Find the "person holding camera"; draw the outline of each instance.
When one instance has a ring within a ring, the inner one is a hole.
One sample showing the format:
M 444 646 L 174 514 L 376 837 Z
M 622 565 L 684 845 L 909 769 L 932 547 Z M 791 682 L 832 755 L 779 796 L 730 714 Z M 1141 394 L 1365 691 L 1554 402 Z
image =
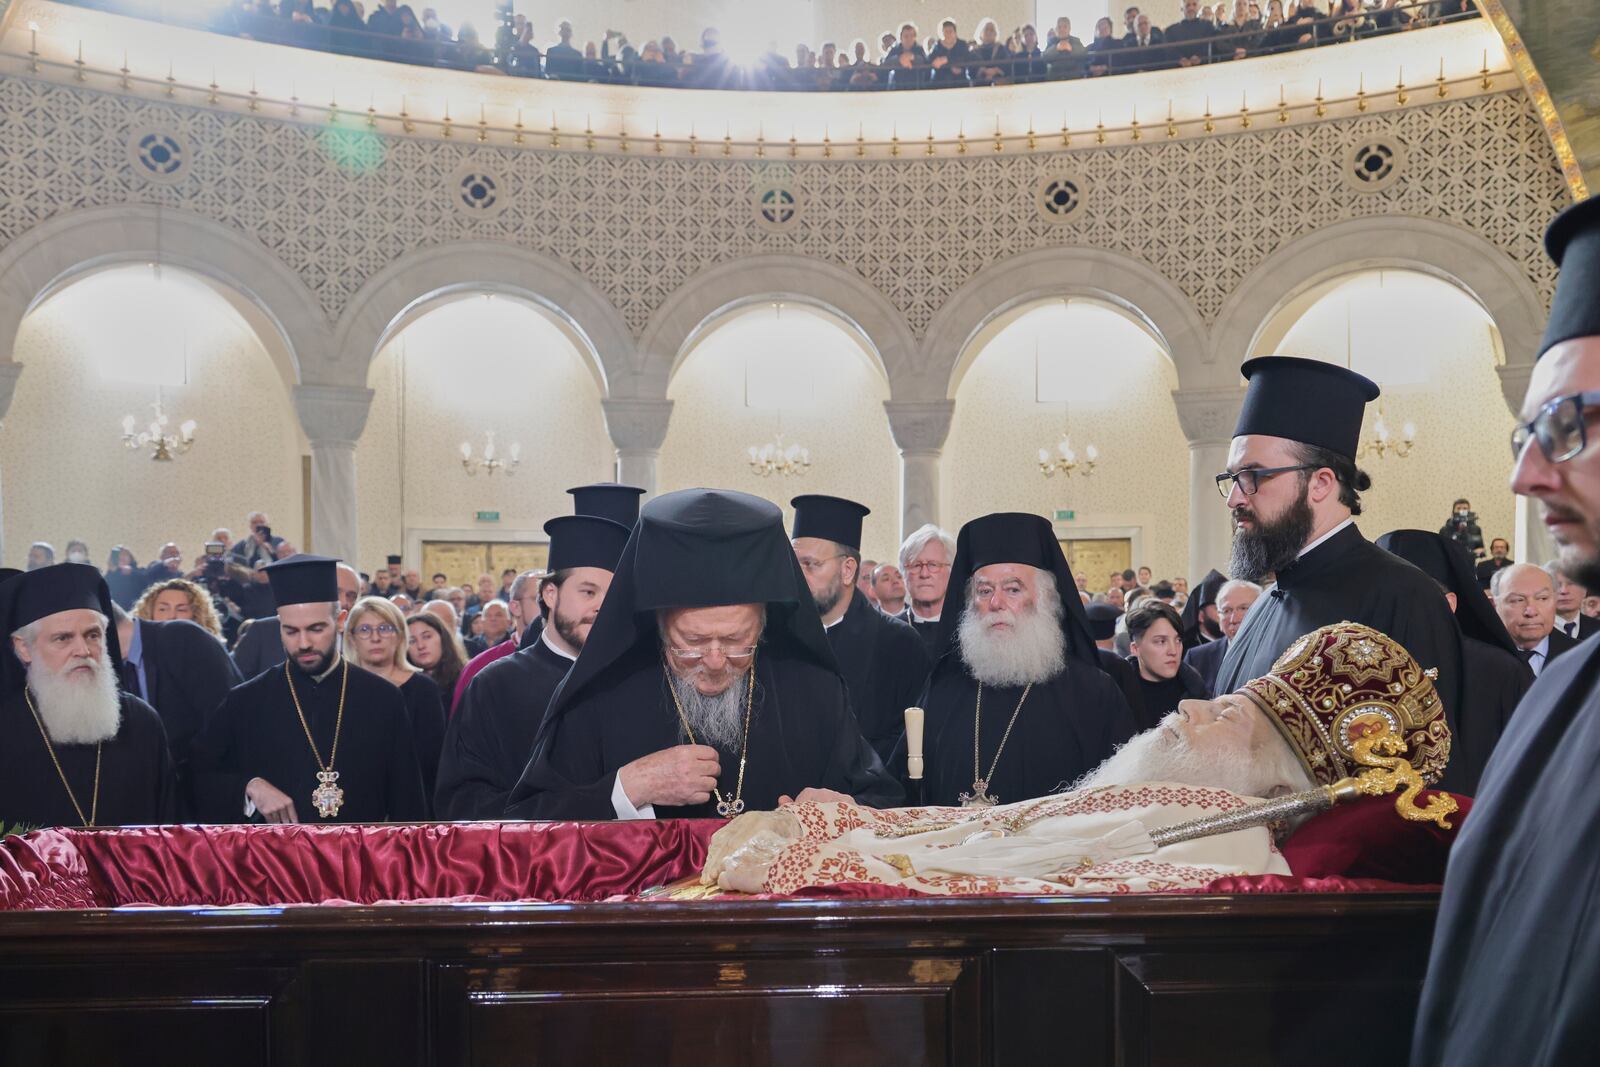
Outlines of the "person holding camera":
M 1441 536 L 1457 542 L 1467 549 L 1474 559 L 1481 559 L 1485 554 L 1485 545 L 1480 526 L 1468 500 L 1462 498 L 1454 502 L 1451 515 L 1439 532 Z

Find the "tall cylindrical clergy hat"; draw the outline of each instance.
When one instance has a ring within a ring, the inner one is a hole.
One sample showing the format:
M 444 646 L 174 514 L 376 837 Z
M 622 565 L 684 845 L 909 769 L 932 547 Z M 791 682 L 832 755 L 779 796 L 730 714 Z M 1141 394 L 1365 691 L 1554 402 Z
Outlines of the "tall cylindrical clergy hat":
M 1548 255 L 1561 268 L 1545 332 L 1538 355 L 1565 341 L 1588 336 L 1600 336 L 1600 198 L 1591 198 L 1568 208 L 1555 218 L 1546 231 L 1545 245 Z
M 386 561 L 388 565 L 397 566 L 401 565 L 403 556 L 395 554 L 391 554 L 386 557 Z
M 557 516 L 546 522 L 543 528 L 550 537 L 547 571 L 554 572 L 579 567 L 592 567 L 614 572 L 631 532 L 631 528 L 605 518 L 587 515 Z
M 576 515 L 604 518 L 631 528 L 637 523 L 644 489 L 618 483 L 598 483 L 567 489 L 568 493 L 574 496 L 574 511 Z
M 1260 435 L 1276 437 L 1322 448 L 1352 459 L 1358 449 L 1365 405 L 1379 397 L 1379 387 L 1369 379 L 1346 368 L 1318 360 L 1284 356 L 1266 356 L 1245 361 L 1240 370 L 1249 383 L 1233 436 Z
M 339 560 L 333 558 L 301 554 L 271 564 L 264 568 L 269 580 L 275 603 L 279 608 L 300 603 L 337 603 L 339 599 L 336 566 Z
M 90 565 L 74 563 L 60 563 L 0 578 L 0 638 L 5 638 L 32 623 L 61 612 L 80 609 L 95 610 L 111 622 L 114 615 L 109 589 L 98 569 Z M 9 639 L 0 643 L 0 696 L 9 695 L 24 684 L 26 670 L 13 651 Z M 107 625 L 105 633 L 106 650 L 115 669 L 121 670 L 121 650 L 115 625 Z
M 815 538 L 831 541 L 854 550 L 860 551 L 863 520 L 871 511 L 864 505 L 838 497 L 815 494 L 808 494 L 792 498 L 791 503 L 795 510 L 792 538 Z

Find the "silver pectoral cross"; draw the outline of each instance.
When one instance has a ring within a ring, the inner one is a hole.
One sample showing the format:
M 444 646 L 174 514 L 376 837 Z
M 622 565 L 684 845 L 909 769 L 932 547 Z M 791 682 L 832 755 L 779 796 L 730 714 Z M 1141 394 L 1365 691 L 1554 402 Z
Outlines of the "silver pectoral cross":
M 971 793 L 962 792 L 958 797 L 960 804 L 963 808 L 987 808 L 995 806 L 998 802 L 998 798 L 987 794 L 987 782 L 981 778 L 973 781 Z
M 337 785 L 338 771 L 318 771 L 317 777 L 320 784 L 312 791 L 311 799 L 321 818 L 331 818 L 337 815 L 344 801 L 344 791 Z

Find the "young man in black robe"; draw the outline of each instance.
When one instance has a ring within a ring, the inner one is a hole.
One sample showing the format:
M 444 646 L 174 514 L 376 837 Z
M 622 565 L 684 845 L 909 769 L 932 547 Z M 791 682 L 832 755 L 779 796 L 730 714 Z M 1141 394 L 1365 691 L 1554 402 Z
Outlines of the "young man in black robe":
M 1439 534 L 1423 530 L 1397 530 L 1379 537 L 1377 546 L 1409 562 L 1434 579 L 1454 614 L 1460 633 L 1463 673 L 1459 708 L 1446 708 L 1454 746 L 1440 788 L 1467 795 L 1475 795 L 1483 770 L 1517 706 L 1534 681 L 1534 675 L 1489 601 L 1478 588 L 1472 559 L 1464 546 Z
M 139 697 L 117 691 L 122 660 L 108 587 L 95 567 L 65 562 L 6 579 L 0 592 L 0 778 L 0 824 L 8 827 L 95 826 L 160 823 L 172 818 L 172 772 L 165 733 L 158 714 Z
M 920 704 L 925 710 L 923 801 L 928 804 L 981 806 L 1018 801 L 1063 790 L 1098 765 L 1135 732 L 1131 710 L 1113 678 L 1102 670 L 1069 567 L 1048 521 L 1034 514 L 998 513 L 972 520 L 960 530 L 943 616 L 941 651 Z M 890 763 L 897 774 L 905 775 L 907 752 L 903 737 Z
M 281 666 L 287 657 L 276 614 L 253 620 L 249 628 L 236 644 L 231 654 L 242 680 L 249 680 L 266 671 Z M 340 607 L 347 612 L 353 607 L 360 595 L 361 585 L 360 575 L 353 567 L 341 562 L 336 569 Z M 392 555 L 391 559 L 398 566 L 400 557 Z M 373 595 L 386 595 L 375 591 Z
M 1131 706 L 1138 731 L 1153 729 L 1185 699 L 1210 699 L 1205 683 L 1195 669 L 1182 663 L 1181 618 L 1171 606 L 1153 598 L 1146 598 L 1128 613 L 1126 622 L 1132 655 L 1127 658 L 1138 677 L 1139 700 Z
M 1228 647 L 1214 691 L 1231 693 L 1248 680 L 1266 675 L 1279 656 L 1304 634 L 1339 621 L 1359 622 L 1385 633 L 1404 646 L 1425 669 L 1437 669 L 1436 687 L 1446 709 L 1460 708 L 1461 663 L 1456 624 L 1433 581 L 1415 567 L 1367 542 L 1353 522 L 1361 509 L 1359 493 L 1371 487 L 1370 479 L 1354 462 L 1365 405 L 1379 395 L 1373 382 L 1344 368 L 1314 360 L 1273 356 L 1248 360 L 1240 370 L 1250 382 L 1231 444 L 1228 469 L 1216 478 L 1231 511 L 1234 534 L 1229 574 L 1256 583 L 1275 573 L 1277 579 L 1255 603 Z
M 1588 641 L 1547 666 L 1516 711 L 1484 772 L 1473 809 L 1456 839 L 1445 880 L 1411 1056 L 1416 1067 L 1518 1064 L 1522 1067 L 1592 1062 L 1600 1037 L 1600 923 L 1596 922 L 1596 887 L 1600 885 L 1600 851 L 1591 832 L 1600 820 L 1600 642 Z M 1565 569 L 1588 588 L 1600 588 L 1600 434 L 1591 415 L 1600 404 L 1600 200 L 1589 199 L 1562 213 L 1545 236 L 1546 249 L 1561 269 L 1549 322 L 1512 441 L 1516 459 L 1511 488 L 1536 501 Z
M 707 817 L 775 807 L 790 796 L 835 800 L 841 794 L 873 807 L 897 804 L 903 795 L 857 727 L 846 692 L 776 505 L 742 493 L 699 489 L 666 494 L 645 505 L 582 652 L 551 700 L 529 765 L 511 796 L 506 815 L 512 818 L 604 819 L 646 817 Z
M 546 522 L 544 529 L 550 537 L 548 564 L 550 573 L 540 586 L 549 625 L 529 631 L 529 640 L 517 651 L 488 665 L 473 679 L 447 729 L 435 796 L 435 809 L 440 818 L 455 820 L 502 818 L 511 792 L 527 767 L 538 728 L 553 693 L 579 655 L 596 618 L 631 529 L 604 518 L 566 515 Z
M 418 820 L 426 817 L 422 780 L 404 697 L 393 684 L 348 662 L 340 653 L 340 634 L 347 613 L 340 606 L 334 559 L 300 555 L 267 567 L 278 610 L 279 627 L 287 655 L 286 662 L 233 689 L 209 721 L 194 760 L 202 816 L 210 822 L 345 823 Z
M 841 498 L 819 495 L 805 495 L 794 498 L 793 547 L 846 685 L 852 710 L 865 737 L 882 759 L 888 759 L 904 728 L 904 709 L 917 703 L 932 663 L 924 643 L 907 622 L 880 614 L 856 589 L 863 518 L 871 512 L 864 506 Z

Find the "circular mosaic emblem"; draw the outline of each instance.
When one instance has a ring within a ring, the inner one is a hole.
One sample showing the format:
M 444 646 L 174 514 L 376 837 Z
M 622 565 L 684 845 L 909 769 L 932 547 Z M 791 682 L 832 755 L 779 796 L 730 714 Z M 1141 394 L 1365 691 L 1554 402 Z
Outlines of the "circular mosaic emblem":
M 795 228 L 799 215 L 799 201 L 793 190 L 786 185 L 771 185 L 757 191 L 754 202 L 756 220 L 763 228 L 777 232 L 786 232 Z
M 152 129 L 137 132 L 129 139 L 128 150 L 130 164 L 135 173 L 146 180 L 163 184 L 174 184 L 188 175 L 191 156 L 188 146 L 180 135 L 172 132 Z
M 1357 145 L 1347 153 L 1341 174 L 1346 184 L 1356 191 L 1373 192 L 1387 188 L 1397 180 L 1404 164 L 1404 146 L 1398 139 L 1388 137 Z
M 1087 186 L 1083 179 L 1076 174 L 1064 173 L 1045 176 L 1039 183 L 1036 190 L 1036 205 L 1041 218 L 1052 224 L 1061 225 L 1074 222 L 1088 213 L 1085 204 Z
M 454 206 L 463 214 L 480 219 L 491 218 L 503 211 L 509 200 L 509 191 L 500 176 L 488 168 L 478 164 L 469 164 L 456 172 L 452 179 L 449 191 Z

